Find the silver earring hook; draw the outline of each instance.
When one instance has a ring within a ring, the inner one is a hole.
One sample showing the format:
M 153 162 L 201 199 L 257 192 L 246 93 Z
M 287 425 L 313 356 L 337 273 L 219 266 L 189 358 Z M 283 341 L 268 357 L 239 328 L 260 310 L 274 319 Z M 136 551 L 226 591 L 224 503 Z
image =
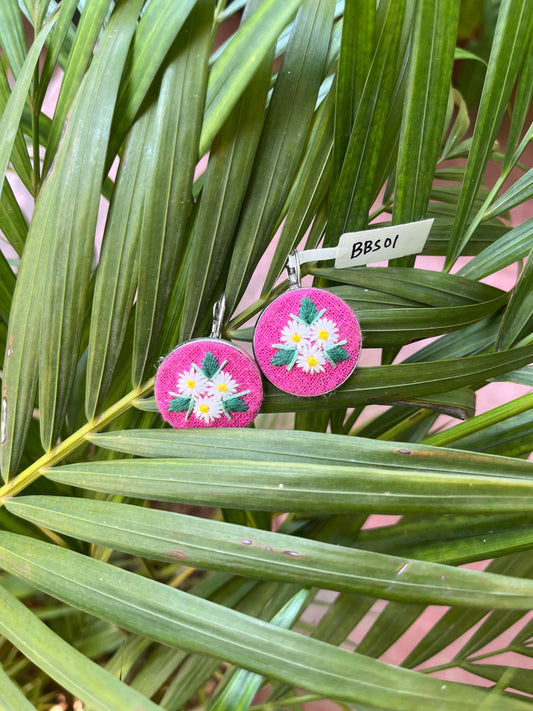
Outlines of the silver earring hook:
M 213 309 L 213 315 L 212 328 L 210 336 L 212 338 L 221 338 L 221 333 L 225 310 L 226 302 L 225 292 L 223 292 L 219 300 L 214 304 Z
M 289 255 L 287 265 L 287 269 L 289 284 L 289 290 L 301 288 L 301 280 L 300 263 L 298 253 L 296 249 L 293 249 Z

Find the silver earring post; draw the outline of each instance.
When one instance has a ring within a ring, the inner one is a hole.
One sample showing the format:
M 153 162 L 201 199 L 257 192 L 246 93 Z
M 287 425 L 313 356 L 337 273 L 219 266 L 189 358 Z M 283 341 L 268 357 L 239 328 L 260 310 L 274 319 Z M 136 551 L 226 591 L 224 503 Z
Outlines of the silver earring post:
M 301 288 L 301 278 L 300 263 L 298 253 L 296 249 L 293 249 L 289 255 L 287 265 L 287 269 L 289 284 L 289 290 L 292 290 Z
M 225 292 L 223 292 L 219 300 L 214 304 L 213 309 L 213 315 L 212 328 L 211 332 L 210 337 L 220 339 L 221 337 L 222 326 L 224 317 L 226 302 Z

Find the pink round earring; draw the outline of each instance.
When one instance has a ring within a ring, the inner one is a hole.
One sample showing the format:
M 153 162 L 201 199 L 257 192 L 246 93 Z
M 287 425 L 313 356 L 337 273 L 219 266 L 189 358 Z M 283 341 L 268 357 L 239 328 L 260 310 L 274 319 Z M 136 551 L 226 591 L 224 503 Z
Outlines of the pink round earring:
M 210 337 L 193 339 L 178 346 L 162 361 L 155 378 L 155 398 L 162 417 L 174 427 L 179 428 L 245 427 L 254 420 L 260 408 L 263 397 L 261 375 L 254 361 L 244 351 L 220 337 L 225 307 L 225 294 L 215 305 L 213 325 Z
M 255 358 L 266 378 L 282 391 L 300 396 L 318 396 L 333 391 L 346 381 L 355 369 L 361 351 L 361 330 L 358 321 L 350 307 L 340 298 L 323 289 L 301 287 L 298 253 L 293 251 L 288 260 L 289 290 L 277 298 L 263 311 L 256 324 L 253 340 Z

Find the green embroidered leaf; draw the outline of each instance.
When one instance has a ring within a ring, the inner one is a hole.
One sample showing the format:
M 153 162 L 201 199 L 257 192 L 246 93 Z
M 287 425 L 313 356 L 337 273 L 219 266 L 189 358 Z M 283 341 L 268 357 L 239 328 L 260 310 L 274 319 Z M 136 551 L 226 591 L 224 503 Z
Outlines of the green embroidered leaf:
M 215 355 L 211 352 L 207 352 L 202 362 L 202 373 L 209 379 L 213 378 L 217 373 L 219 369 L 219 364 L 217 359 Z
M 167 412 L 182 412 L 187 411 L 190 407 L 192 402 L 192 398 L 187 396 L 179 396 L 171 399 L 167 408 Z
M 307 325 L 311 325 L 317 320 L 318 314 L 316 306 L 310 298 L 306 296 L 302 300 L 300 306 L 299 316 L 303 323 Z
M 336 345 L 332 345 L 324 350 L 324 355 L 330 364 L 334 366 L 339 363 L 348 360 L 350 356 L 348 352 L 342 346 Z
M 292 366 L 297 358 L 298 352 L 296 348 L 283 348 L 278 351 L 271 360 L 271 364 L 278 366 Z
M 244 412 L 248 411 L 249 407 L 240 396 L 230 396 L 223 399 L 222 402 L 224 410 L 228 412 Z

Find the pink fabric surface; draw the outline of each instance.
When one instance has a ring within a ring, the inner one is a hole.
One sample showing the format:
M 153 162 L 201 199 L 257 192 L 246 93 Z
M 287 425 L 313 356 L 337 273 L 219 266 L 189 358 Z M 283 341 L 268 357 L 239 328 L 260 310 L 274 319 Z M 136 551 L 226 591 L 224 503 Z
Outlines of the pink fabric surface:
M 256 359 L 265 376 L 279 389 L 299 396 L 315 396 L 325 394 L 339 387 L 352 373 L 357 363 L 361 348 L 361 333 L 358 321 L 349 306 L 340 298 L 322 289 L 302 288 L 289 291 L 276 299 L 264 310 L 257 322 L 254 335 L 254 351 Z M 316 309 L 312 308 L 314 322 L 310 324 L 299 318 L 302 306 L 311 302 Z M 275 360 L 294 352 L 294 361 L 278 365 Z M 345 360 L 332 363 L 332 348 Z
M 255 419 L 262 401 L 262 386 L 261 377 L 257 367 L 250 357 L 240 349 L 225 341 L 212 338 L 203 338 L 190 341 L 179 346 L 163 360 L 156 375 L 155 386 L 155 398 L 162 417 L 175 428 L 246 427 Z M 202 366 L 208 352 L 216 374 L 202 372 Z M 238 398 L 237 406 L 246 411 L 232 411 L 232 398 Z M 188 400 L 189 406 L 183 411 L 169 411 L 174 406 L 185 406 Z

